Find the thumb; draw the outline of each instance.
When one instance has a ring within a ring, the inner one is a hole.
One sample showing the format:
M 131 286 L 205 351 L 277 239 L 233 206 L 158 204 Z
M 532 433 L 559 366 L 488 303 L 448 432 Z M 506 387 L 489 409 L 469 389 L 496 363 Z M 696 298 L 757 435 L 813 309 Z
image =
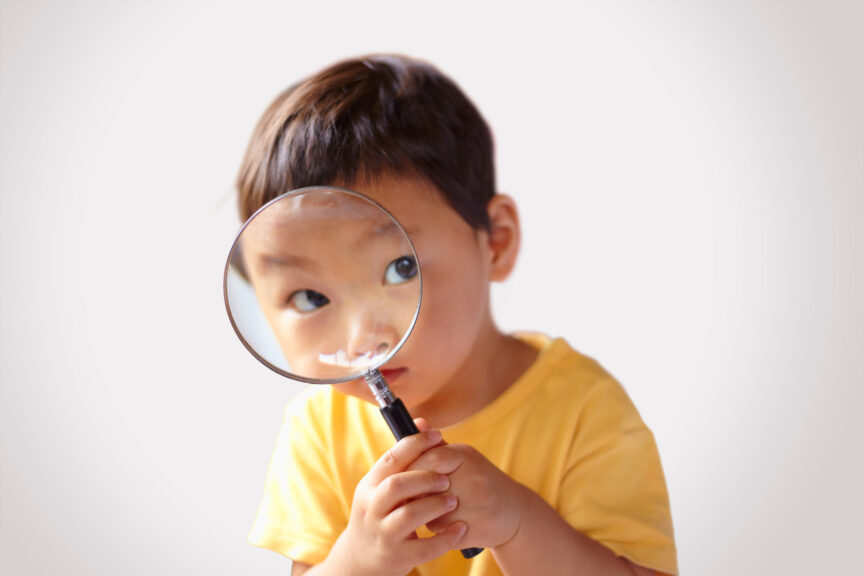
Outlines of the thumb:
M 418 429 L 420 433 L 430 430 L 431 428 L 427 421 L 424 418 L 420 417 L 413 420 Z M 448 443 L 442 439 L 440 444 L 446 445 Z

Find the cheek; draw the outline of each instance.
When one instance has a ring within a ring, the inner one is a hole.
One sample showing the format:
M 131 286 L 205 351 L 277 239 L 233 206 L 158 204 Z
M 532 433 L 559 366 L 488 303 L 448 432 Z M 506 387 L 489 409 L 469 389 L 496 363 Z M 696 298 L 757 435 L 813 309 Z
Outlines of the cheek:
M 320 354 L 331 354 L 337 350 L 341 341 L 338 337 L 338 332 L 331 314 L 325 314 L 312 318 L 299 318 L 289 312 L 282 311 L 271 316 L 271 323 L 283 354 L 293 374 L 313 378 L 332 378 L 344 375 L 343 369 L 320 363 Z
M 488 308 L 488 286 L 481 263 L 477 259 L 461 258 L 447 266 L 431 267 L 426 276 L 423 299 L 416 329 L 417 340 L 423 340 L 425 352 L 430 352 L 442 358 L 458 356 L 471 350 Z M 415 339 L 413 334 L 408 343 Z
M 275 324 L 276 334 L 285 357 L 295 373 L 311 377 L 310 366 L 312 359 L 318 355 L 314 352 L 321 350 L 317 331 L 303 330 L 298 330 L 295 321 L 284 314 L 277 318 Z

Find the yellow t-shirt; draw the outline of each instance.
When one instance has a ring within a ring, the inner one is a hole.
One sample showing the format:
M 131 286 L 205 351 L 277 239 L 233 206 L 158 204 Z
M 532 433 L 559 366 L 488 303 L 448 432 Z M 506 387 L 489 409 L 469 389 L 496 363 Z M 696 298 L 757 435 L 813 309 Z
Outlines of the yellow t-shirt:
M 541 350 L 536 361 L 512 386 L 490 404 L 466 420 L 442 430 L 446 442 L 469 444 L 511 477 L 541 495 L 572 527 L 635 563 L 670 575 L 678 572 L 667 488 L 654 439 L 622 387 L 594 360 L 572 350 L 564 340 L 522 335 L 523 339 Z M 297 561 L 313 564 L 322 562 L 348 522 L 355 485 L 395 441 L 376 406 L 325 386 L 307 389 L 289 404 L 271 461 L 264 497 L 249 537 L 249 543 L 273 550 Z M 434 561 L 415 568 L 411 575 L 485 576 L 502 574 L 488 551 L 468 561 L 457 551 L 452 551 Z

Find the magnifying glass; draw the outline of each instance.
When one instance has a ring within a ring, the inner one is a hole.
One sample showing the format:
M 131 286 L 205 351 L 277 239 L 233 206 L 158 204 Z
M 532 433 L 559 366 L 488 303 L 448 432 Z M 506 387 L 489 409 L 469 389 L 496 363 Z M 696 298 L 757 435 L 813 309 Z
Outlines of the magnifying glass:
M 376 201 L 352 190 L 327 186 L 302 188 L 277 197 L 258 210 L 242 227 L 229 252 L 223 279 L 225 305 L 234 330 L 248 351 L 267 367 L 288 378 L 312 384 L 335 384 L 363 378 L 370 388 L 389 427 L 397 440 L 419 432 L 403 403 L 392 392 L 379 368 L 395 355 L 407 339 L 416 323 L 422 298 L 422 276 L 413 244 L 398 220 Z M 480 553 L 481 548 L 461 550 L 466 559 Z

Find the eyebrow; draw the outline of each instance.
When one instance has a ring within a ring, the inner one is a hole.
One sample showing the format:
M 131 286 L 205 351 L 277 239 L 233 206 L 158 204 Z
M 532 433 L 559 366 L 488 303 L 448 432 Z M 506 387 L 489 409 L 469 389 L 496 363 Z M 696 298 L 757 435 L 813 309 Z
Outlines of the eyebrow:
M 406 235 L 410 242 L 411 234 L 406 230 L 402 229 L 394 222 L 391 220 L 383 224 L 376 226 L 370 231 L 365 234 L 360 238 L 360 242 L 365 243 L 381 237 L 391 237 L 400 240 L 404 239 Z
M 372 236 L 384 236 L 397 235 L 398 231 L 397 226 L 391 220 L 383 224 L 375 226 L 372 230 Z
M 261 254 L 258 258 L 258 263 L 263 273 L 268 273 L 275 269 L 290 267 L 310 269 L 317 267 L 317 263 L 313 260 L 307 257 L 294 255 L 284 255 L 276 256 L 268 254 Z
M 316 270 L 320 268 L 320 264 L 315 260 L 305 256 L 292 254 L 276 255 L 263 253 L 259 255 L 256 260 L 259 268 L 263 274 L 269 274 L 277 270 L 288 268 L 298 268 L 308 270 Z M 386 237 L 402 240 L 408 235 L 409 241 L 411 237 L 407 230 L 403 231 L 394 221 L 390 220 L 385 223 L 373 227 L 359 238 L 355 247 L 373 241 L 377 238 Z

